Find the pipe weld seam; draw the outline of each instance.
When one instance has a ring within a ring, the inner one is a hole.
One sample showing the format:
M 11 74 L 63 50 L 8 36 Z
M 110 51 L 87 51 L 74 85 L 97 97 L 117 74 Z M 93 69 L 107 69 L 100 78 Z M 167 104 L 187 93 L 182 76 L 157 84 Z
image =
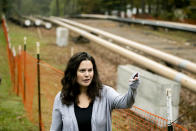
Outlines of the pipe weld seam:
M 182 68 L 186 68 L 187 64 L 189 64 L 191 62 L 187 60 L 184 60 L 182 61 L 178 64 L 178 67 Z
M 177 73 L 174 79 L 175 81 L 180 82 L 181 82 L 182 79 L 186 77 L 185 76 L 183 73 Z

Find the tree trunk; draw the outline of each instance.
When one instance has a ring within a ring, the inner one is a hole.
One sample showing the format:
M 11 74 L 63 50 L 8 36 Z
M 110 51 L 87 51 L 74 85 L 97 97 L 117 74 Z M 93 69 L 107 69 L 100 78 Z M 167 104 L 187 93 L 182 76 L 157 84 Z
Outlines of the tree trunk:
M 130 0 L 130 5 L 131 3 L 130 9 L 132 10 L 134 6 L 134 1 L 132 0 Z
M 66 0 L 64 0 L 64 3 L 63 14 L 66 15 L 66 4 L 67 4 Z
M 152 14 L 152 7 L 153 3 L 152 5 L 153 1 L 151 0 L 147 0 L 148 9 L 146 10 L 148 10 L 148 14 Z
M 22 1 L 20 0 L 18 0 L 17 5 L 18 12 L 21 13 L 21 5 Z
M 151 2 L 149 2 L 148 5 L 148 13 L 151 14 L 152 12 Z
M 59 0 L 56 0 L 56 16 L 59 16 L 60 14 L 59 4 Z
M 160 0 L 156 0 L 156 16 L 157 18 L 160 13 Z
M 72 2 L 72 6 L 71 13 L 73 15 L 75 11 L 75 0 L 72 0 L 71 4 Z
M 145 14 L 145 0 L 142 0 L 141 4 L 142 10 L 142 14 Z
M 66 8 L 70 7 L 69 6 L 69 0 L 64 0 L 64 10 L 63 8 L 64 15 L 69 14 L 69 12 L 65 12 L 68 10 Z
M 136 12 L 137 16 L 139 13 L 139 9 L 140 8 L 136 7 Z
M 78 12 L 78 0 L 75 0 L 74 5 L 74 14 L 77 14 Z
M 5 15 L 7 12 L 8 3 L 7 0 L 2 0 L 2 11 Z

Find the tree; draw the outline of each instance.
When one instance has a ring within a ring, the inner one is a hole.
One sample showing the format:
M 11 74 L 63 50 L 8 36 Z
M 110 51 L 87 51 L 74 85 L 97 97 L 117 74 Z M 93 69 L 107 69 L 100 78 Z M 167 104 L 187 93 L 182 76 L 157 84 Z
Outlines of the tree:
M 11 1 L 9 0 L 0 0 L 0 11 L 1 15 L 2 13 L 6 15 L 7 16 L 9 16 L 11 11 Z
M 141 2 L 142 14 L 145 14 L 145 4 L 146 6 L 145 0 L 142 0 Z
M 59 16 L 60 14 L 59 4 L 59 0 L 56 0 L 56 16 Z

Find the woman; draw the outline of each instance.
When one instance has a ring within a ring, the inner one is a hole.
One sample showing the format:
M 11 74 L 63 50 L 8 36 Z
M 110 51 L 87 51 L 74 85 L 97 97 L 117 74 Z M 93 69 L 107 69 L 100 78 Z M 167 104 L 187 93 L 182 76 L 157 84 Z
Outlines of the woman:
M 139 79 L 138 76 L 131 80 L 129 84 L 129 89 L 127 93 L 123 96 L 116 92 L 113 88 L 106 86 L 101 83 L 95 62 L 94 58 L 85 52 L 80 52 L 71 57 L 66 68 L 62 82 L 63 87 L 61 91 L 57 94 L 54 102 L 52 118 L 52 122 L 50 131 L 108 131 L 112 131 L 111 124 L 111 111 L 114 109 L 125 108 L 129 108 L 133 105 L 135 98 L 136 94 L 136 90 L 139 83 Z

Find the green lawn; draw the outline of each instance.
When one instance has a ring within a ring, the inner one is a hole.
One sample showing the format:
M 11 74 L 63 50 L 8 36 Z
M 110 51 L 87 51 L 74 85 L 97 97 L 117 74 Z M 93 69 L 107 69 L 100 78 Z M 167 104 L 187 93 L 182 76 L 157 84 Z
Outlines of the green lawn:
M 0 28 L 0 76 L 2 79 L 2 81 L 0 85 L 0 131 L 37 131 L 38 129 L 38 127 L 37 126 L 32 124 L 27 118 L 25 114 L 26 114 L 24 108 L 22 101 L 22 99 L 14 94 L 12 90 L 12 86 L 11 84 L 9 71 L 8 64 L 8 60 L 7 56 L 5 38 L 3 32 L 2 25 Z M 18 29 L 20 28 L 16 28 L 17 30 L 13 29 L 15 30 L 11 35 L 13 39 L 10 42 L 18 44 L 22 42 L 23 40 L 24 35 L 28 35 L 30 34 L 26 34 L 21 30 Z

